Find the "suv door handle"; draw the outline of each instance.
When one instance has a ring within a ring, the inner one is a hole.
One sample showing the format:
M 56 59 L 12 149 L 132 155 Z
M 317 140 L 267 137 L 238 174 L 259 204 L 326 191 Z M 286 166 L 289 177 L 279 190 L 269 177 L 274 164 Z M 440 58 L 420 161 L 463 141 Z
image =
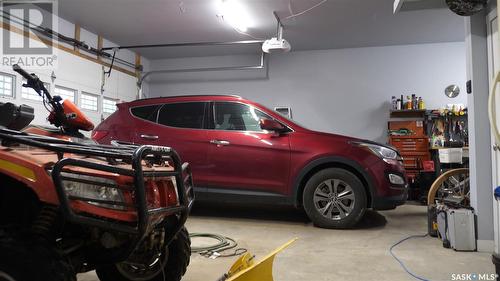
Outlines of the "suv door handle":
M 211 140 L 210 143 L 212 144 L 216 144 L 218 146 L 225 146 L 230 145 L 230 142 L 229 141 L 221 140 Z
M 140 138 L 151 140 L 155 140 L 159 139 L 159 136 L 153 135 L 147 135 L 143 134 L 139 136 L 142 137 Z

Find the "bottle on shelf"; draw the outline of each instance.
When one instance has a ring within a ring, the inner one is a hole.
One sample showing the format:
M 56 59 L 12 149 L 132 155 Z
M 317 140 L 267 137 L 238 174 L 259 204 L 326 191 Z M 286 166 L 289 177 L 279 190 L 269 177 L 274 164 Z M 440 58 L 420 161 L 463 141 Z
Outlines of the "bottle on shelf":
M 395 96 L 392 96 L 391 101 L 391 110 L 397 110 L 397 101 Z
M 459 113 L 460 116 L 464 116 L 465 114 L 465 108 L 461 107 Z
M 418 102 L 418 109 L 420 110 L 424 110 L 425 108 L 425 104 L 422 98 L 423 97 L 419 97 Z
M 405 108 L 405 109 L 410 110 L 412 109 L 412 101 L 410 96 L 408 94 L 407 99 L 407 101 L 405 105 L 406 105 Z

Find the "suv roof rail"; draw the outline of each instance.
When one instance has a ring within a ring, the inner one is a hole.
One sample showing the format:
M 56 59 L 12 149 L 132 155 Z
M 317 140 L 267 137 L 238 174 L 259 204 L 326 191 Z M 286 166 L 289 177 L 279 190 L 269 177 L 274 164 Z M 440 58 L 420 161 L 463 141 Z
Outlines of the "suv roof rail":
M 161 99 L 170 98 L 174 98 L 193 97 L 208 97 L 212 96 L 221 97 L 229 97 L 242 98 L 242 97 L 237 95 L 233 95 L 227 94 L 228 95 L 214 94 L 207 94 L 203 95 L 184 95 L 170 96 L 156 97 L 139 99 L 131 101 L 130 102 L 142 101 L 147 100 Z

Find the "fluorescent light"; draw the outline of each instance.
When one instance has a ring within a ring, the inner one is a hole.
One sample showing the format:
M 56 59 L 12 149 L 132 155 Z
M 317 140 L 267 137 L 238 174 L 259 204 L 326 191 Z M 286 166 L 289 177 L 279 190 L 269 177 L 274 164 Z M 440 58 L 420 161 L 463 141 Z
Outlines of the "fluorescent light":
M 242 32 L 246 32 L 248 28 L 252 26 L 252 21 L 249 15 L 247 10 L 242 3 L 236 0 L 217 0 L 217 4 L 218 16 L 222 17 L 224 21 L 225 21 L 234 28 Z

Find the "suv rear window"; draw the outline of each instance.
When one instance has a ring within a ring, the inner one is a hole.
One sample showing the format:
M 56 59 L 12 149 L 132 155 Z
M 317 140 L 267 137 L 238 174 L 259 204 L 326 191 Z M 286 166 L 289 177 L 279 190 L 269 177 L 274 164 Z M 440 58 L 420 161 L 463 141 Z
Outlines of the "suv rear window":
M 179 103 L 165 104 L 160 110 L 158 118 L 158 123 L 163 125 L 180 128 L 185 128 L 200 129 L 204 128 L 203 123 L 205 111 L 206 102 L 188 102 L 184 103 Z
M 154 122 L 156 122 L 157 112 L 159 108 L 162 105 L 151 105 L 149 106 L 143 106 L 131 108 L 131 113 L 136 117 L 146 120 Z

